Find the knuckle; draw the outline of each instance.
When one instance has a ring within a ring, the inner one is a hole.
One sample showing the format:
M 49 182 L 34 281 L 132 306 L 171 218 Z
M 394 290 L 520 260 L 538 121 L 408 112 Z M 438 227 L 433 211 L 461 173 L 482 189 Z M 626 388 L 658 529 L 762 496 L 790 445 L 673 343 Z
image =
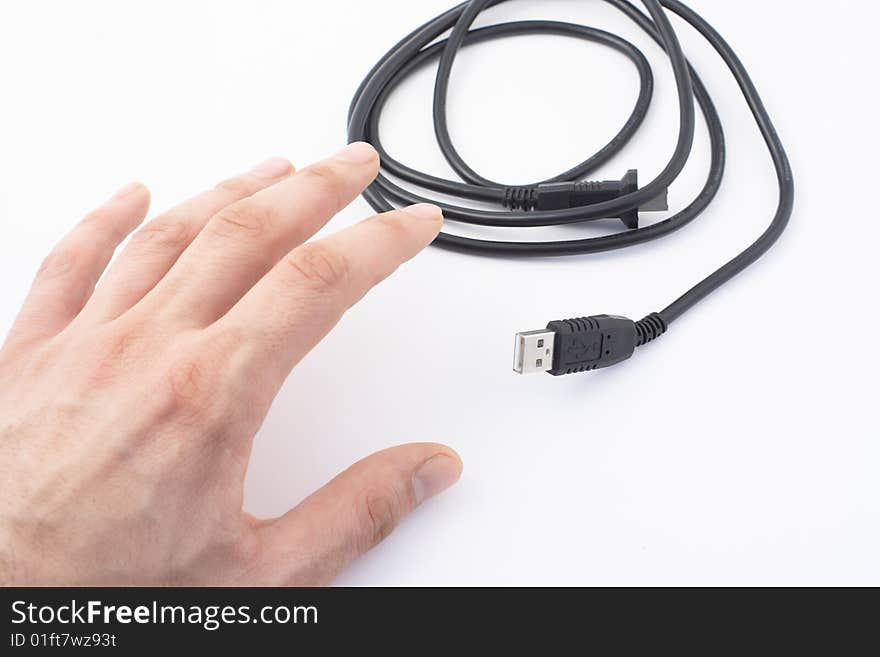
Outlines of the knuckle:
M 299 175 L 304 179 L 311 188 L 315 190 L 320 197 L 328 206 L 330 214 L 335 214 L 342 210 L 345 205 L 342 195 L 343 187 L 343 182 L 339 174 L 332 166 L 325 163 L 317 163 L 302 170 Z
M 403 223 L 397 213 L 385 213 L 366 220 L 369 222 L 373 222 L 389 235 L 394 242 L 402 242 L 409 241 L 411 231 L 408 226 Z
M 51 279 L 69 274 L 77 269 L 79 265 L 80 257 L 77 250 L 67 245 L 59 245 L 52 250 L 46 258 L 42 261 L 37 274 L 37 278 L 42 280 Z
M 372 283 L 376 284 L 392 273 L 405 259 L 401 257 L 401 253 L 410 247 L 398 247 L 398 245 L 411 245 L 414 240 L 412 229 L 398 218 L 392 215 L 380 215 L 366 221 L 374 222 L 384 234 L 380 237 L 383 243 L 395 246 L 388 249 L 389 256 L 384 263 L 388 269 L 375 271 Z
M 360 503 L 359 515 L 360 514 L 359 550 L 363 552 L 375 546 L 391 534 L 399 522 L 404 512 L 404 502 L 399 492 L 392 487 L 385 487 L 371 488 L 365 492 Z
M 89 228 L 96 227 L 105 223 L 108 217 L 108 212 L 106 208 L 98 208 L 85 215 L 79 222 L 78 228 Z
M 254 190 L 254 185 L 245 178 L 238 176 L 224 180 L 217 184 L 216 189 L 220 191 L 229 193 L 229 195 L 235 198 L 244 198 L 251 195 Z
M 142 248 L 162 250 L 183 250 L 191 241 L 190 229 L 185 222 L 174 217 L 170 216 L 164 219 L 152 222 L 134 234 L 131 239 L 131 244 L 138 248 Z
M 81 231 L 83 235 L 89 235 L 91 239 L 103 240 L 108 239 L 116 243 L 121 242 L 129 232 L 125 227 L 125 223 L 119 213 L 108 206 L 104 206 L 91 212 L 81 220 L 76 230 Z
M 237 239 L 244 237 L 250 237 L 255 238 L 261 236 L 269 230 L 272 223 L 271 213 L 267 208 L 250 203 L 239 202 L 225 208 L 215 215 L 211 223 L 214 233 L 223 237 L 231 237 Z
M 200 415 L 206 407 L 206 402 L 210 401 L 213 383 L 205 361 L 197 356 L 191 356 L 180 360 L 172 364 L 166 372 L 165 399 L 167 411 L 175 415 Z
M 132 362 L 137 361 L 137 356 L 143 343 L 143 337 L 137 330 L 105 330 L 101 331 L 93 337 L 93 345 L 99 345 L 96 357 L 92 359 L 85 382 L 87 390 L 93 393 L 102 391 L 111 385 L 119 381 L 124 372 L 131 366 Z
M 322 291 L 332 291 L 344 285 L 349 278 L 349 263 L 345 255 L 329 247 L 321 242 L 313 242 L 296 249 L 285 261 L 292 267 L 299 282 Z

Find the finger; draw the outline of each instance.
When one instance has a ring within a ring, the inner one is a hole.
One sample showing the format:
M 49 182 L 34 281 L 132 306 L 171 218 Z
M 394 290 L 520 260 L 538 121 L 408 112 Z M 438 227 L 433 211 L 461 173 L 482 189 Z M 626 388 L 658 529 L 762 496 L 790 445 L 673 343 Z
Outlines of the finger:
M 266 539 L 267 563 L 278 570 L 287 585 L 325 585 L 331 582 L 352 560 L 369 550 L 389 535 L 404 516 L 425 500 L 445 490 L 458 481 L 462 470 L 462 461 L 451 448 L 436 444 L 422 443 L 400 446 L 377 453 L 357 463 L 275 522 L 260 529 Z
M 265 382 L 269 394 L 274 394 L 294 365 L 324 337 L 347 310 L 376 285 L 433 241 L 442 226 L 442 213 L 436 206 L 423 204 L 377 216 L 328 237 L 297 248 L 276 265 L 214 328 L 218 331 L 245 338 L 239 341 L 246 365 Z
M 78 315 L 93 292 L 96 283 L 109 262 L 116 248 L 143 220 L 149 207 L 150 197 L 148 189 L 137 182 L 120 189 L 106 204 L 85 217 L 53 250 L 41 265 L 28 296 L 10 334 L 8 342 L 39 340 L 56 335 Z
M 225 208 L 215 215 L 156 289 L 153 299 L 165 312 L 185 325 L 203 327 L 219 318 L 254 285 L 284 254 L 310 237 L 336 213 L 356 198 L 377 175 L 379 165 L 376 151 L 368 144 L 353 144 L 331 159 L 304 169 L 285 181 Z
M 85 318 L 97 321 L 115 319 L 131 308 L 159 283 L 213 215 L 230 205 L 286 178 L 293 172 L 293 165 L 283 158 L 271 158 L 253 168 L 250 172 L 222 181 L 215 189 L 207 191 L 156 217 L 134 234 L 95 292 L 83 314 Z

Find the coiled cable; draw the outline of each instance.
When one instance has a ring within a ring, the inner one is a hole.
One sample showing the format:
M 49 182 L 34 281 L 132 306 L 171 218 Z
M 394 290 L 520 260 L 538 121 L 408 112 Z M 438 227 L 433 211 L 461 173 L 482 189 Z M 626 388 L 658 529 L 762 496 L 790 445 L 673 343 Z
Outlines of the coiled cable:
M 612 33 L 582 25 L 549 21 L 508 22 L 472 30 L 472 23 L 484 10 L 508 0 L 469 0 L 424 24 L 404 38 L 377 63 L 357 90 L 349 111 L 349 141 L 369 141 L 382 156 L 383 171 L 363 195 L 376 212 L 389 211 L 397 205 L 431 202 L 440 206 L 448 220 L 489 227 L 535 227 L 582 223 L 631 213 L 661 195 L 676 180 L 687 162 L 695 140 L 695 99 L 707 122 L 712 158 L 705 185 L 688 206 L 662 222 L 613 234 L 574 240 L 536 242 L 494 241 L 441 233 L 435 245 L 471 254 L 506 256 L 559 256 L 589 254 L 633 246 L 665 236 L 686 226 L 709 206 L 721 185 L 725 166 L 725 138 L 719 115 L 704 84 L 686 58 L 666 11 L 674 12 L 698 31 L 716 50 L 734 76 L 764 138 L 775 166 L 779 189 L 779 204 L 769 227 L 752 245 L 663 309 L 642 321 L 639 344 L 650 342 L 691 307 L 758 260 L 775 244 L 787 226 L 793 211 L 794 183 L 788 157 L 757 91 L 741 61 L 723 37 L 698 14 L 678 0 L 642 0 L 646 13 L 627 0 L 605 0 L 631 19 L 666 51 L 672 65 L 678 92 L 680 119 L 678 141 L 669 163 L 654 180 L 632 192 L 593 204 L 542 211 L 509 210 L 544 184 L 578 182 L 616 155 L 639 130 L 650 107 L 654 82 L 648 59 L 632 44 Z M 509 186 L 491 181 L 473 170 L 458 153 L 449 134 L 446 111 L 448 85 L 455 58 L 462 47 L 503 37 L 528 34 L 550 34 L 584 39 L 611 47 L 629 58 L 639 71 L 640 91 L 635 107 L 622 128 L 606 146 L 577 166 L 549 180 L 531 185 Z M 448 180 L 423 173 L 394 159 L 382 146 L 378 128 L 381 112 L 391 93 L 411 72 L 439 58 L 433 105 L 436 138 L 444 156 L 462 180 Z M 425 190 L 468 201 L 498 204 L 499 210 L 483 210 L 433 200 L 397 185 L 385 173 Z M 436 40 L 451 30 L 448 38 Z

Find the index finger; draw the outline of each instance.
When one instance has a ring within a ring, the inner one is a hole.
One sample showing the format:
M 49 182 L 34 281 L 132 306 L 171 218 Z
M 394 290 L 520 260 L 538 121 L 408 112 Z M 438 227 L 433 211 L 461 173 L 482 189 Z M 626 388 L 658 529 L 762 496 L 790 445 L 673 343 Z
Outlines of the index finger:
M 222 331 L 229 330 L 236 336 L 246 338 L 239 343 L 247 351 L 246 360 L 261 377 L 272 376 L 274 386 L 280 386 L 295 364 L 327 334 L 346 311 L 376 285 L 432 242 L 441 228 L 443 217 L 439 207 L 422 204 L 376 216 L 326 238 L 300 246 L 285 257 L 222 318 L 212 328 Z

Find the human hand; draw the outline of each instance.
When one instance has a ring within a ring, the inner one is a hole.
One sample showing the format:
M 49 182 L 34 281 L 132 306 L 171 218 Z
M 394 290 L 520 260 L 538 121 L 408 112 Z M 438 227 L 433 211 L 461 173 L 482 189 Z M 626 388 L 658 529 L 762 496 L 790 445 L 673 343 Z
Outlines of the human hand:
M 274 159 L 147 222 L 133 237 L 96 287 L 118 244 L 144 220 L 150 197 L 143 185 L 130 185 L 84 219 L 48 256 L 0 354 L 0 583 L 74 585 L 309 585 L 329 583 L 350 561 L 383 539 L 408 511 L 458 480 L 462 465 L 453 450 L 437 444 L 413 444 L 386 450 L 359 462 L 279 519 L 257 520 L 242 511 L 243 483 L 253 439 L 283 381 L 296 364 L 368 290 L 433 241 L 443 222 L 438 207 L 423 205 L 378 216 L 319 241 L 303 243 L 377 176 L 378 156 L 369 145 L 355 144 L 328 160 L 295 173 L 287 161 Z

